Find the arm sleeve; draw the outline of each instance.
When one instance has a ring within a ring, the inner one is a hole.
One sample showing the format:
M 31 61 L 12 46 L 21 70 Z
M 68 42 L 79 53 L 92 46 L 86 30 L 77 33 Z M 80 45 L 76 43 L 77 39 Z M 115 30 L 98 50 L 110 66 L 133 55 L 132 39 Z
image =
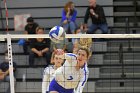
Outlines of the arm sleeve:
M 100 19 L 102 19 L 106 16 L 105 15 L 103 8 L 100 6 L 99 5 L 98 15 Z
M 49 41 L 51 40 L 47 38 L 46 41 L 47 45 L 45 46 L 48 48 L 50 48 L 51 42 Z
M 84 23 L 88 24 L 87 23 L 89 18 L 89 6 L 86 11 L 86 13 L 84 19 Z
M 63 9 L 62 11 L 62 21 L 61 19 L 62 22 L 67 19 L 66 14 L 66 13 Z
M 75 91 L 75 93 L 82 93 L 83 90 L 88 78 L 89 73 L 88 69 L 84 68 L 84 72 L 82 77 L 81 78 L 79 83 Z
M 46 93 L 46 91 L 49 91 L 47 89 L 49 85 L 50 81 L 49 80 L 50 75 L 47 73 L 48 68 L 47 67 L 44 71 L 42 84 L 42 93 Z
M 31 39 L 30 44 L 30 48 L 35 48 L 36 39 L 35 41 L 35 39 Z
M 77 11 L 75 9 L 74 12 L 70 20 L 74 22 L 75 22 L 77 14 Z

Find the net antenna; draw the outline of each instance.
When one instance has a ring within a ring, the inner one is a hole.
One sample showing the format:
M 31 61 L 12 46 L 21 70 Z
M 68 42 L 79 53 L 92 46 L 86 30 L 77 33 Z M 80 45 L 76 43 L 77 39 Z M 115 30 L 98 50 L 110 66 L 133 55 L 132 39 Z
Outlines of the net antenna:
M 10 87 L 11 93 L 15 93 L 15 89 L 14 86 L 15 88 L 14 84 L 14 80 L 13 67 L 13 62 L 12 51 L 11 38 L 10 34 L 7 34 L 7 42 L 8 54 L 9 64 L 9 68 L 10 82 Z
M 13 62 L 12 51 L 11 38 L 10 34 L 8 32 L 9 29 L 8 28 L 9 23 L 8 20 L 8 12 L 6 0 L 4 0 L 4 3 L 6 15 L 6 27 L 7 35 L 5 36 L 7 40 L 8 56 L 9 62 L 9 68 L 10 82 L 10 91 L 11 93 L 15 93 L 15 89 L 14 86 L 15 88 L 14 84 L 14 80 L 13 67 Z

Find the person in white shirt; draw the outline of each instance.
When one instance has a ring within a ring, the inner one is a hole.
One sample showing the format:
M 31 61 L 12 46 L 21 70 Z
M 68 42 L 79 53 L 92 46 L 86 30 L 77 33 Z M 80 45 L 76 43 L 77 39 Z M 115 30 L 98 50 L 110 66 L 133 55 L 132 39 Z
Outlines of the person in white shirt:
M 52 65 L 48 67 L 45 68 L 43 76 L 42 85 L 42 93 L 48 93 L 50 81 L 54 78 L 54 73 L 57 68 L 61 67 L 64 61 L 64 59 L 62 59 L 60 55 L 63 54 L 64 51 L 61 49 L 57 49 L 55 50 L 57 51 L 53 52 L 51 60 L 51 63 L 55 65 Z
M 86 82 L 87 82 L 89 71 L 88 72 L 87 62 L 90 56 L 90 53 L 88 48 L 86 47 L 82 47 L 78 49 L 77 55 L 72 53 L 66 53 L 62 56 L 65 60 L 65 63 L 59 68 L 55 71 L 55 75 L 53 80 L 50 83 L 49 89 L 49 93 L 82 93 L 84 87 Z

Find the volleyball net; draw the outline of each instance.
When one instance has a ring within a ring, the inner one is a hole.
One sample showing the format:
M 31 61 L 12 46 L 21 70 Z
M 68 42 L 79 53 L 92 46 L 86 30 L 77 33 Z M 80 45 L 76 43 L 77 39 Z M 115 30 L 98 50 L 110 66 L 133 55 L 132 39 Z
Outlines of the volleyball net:
M 139 77 L 140 79 L 140 60 L 139 56 L 140 52 L 140 35 L 138 34 L 75 34 L 68 34 L 64 37 L 69 39 L 76 38 L 78 39 L 82 37 L 83 39 L 92 38 L 92 45 L 91 47 L 92 55 L 89 60 L 88 65 L 89 71 L 89 75 L 88 80 L 85 86 L 83 93 L 116 93 L 121 92 L 126 93 L 130 93 L 140 92 L 139 87 L 140 87 L 138 83 L 140 82 Z M 30 47 L 28 45 L 28 53 L 24 55 L 23 46 L 17 44 L 20 39 L 41 38 L 49 38 L 49 34 L 37 35 L 32 35 L 12 34 L 8 34 L 6 35 L 0 35 L 0 39 L 5 41 L 0 41 L 1 42 L 0 46 L 1 58 L 1 62 L 5 61 L 4 56 L 5 56 L 3 51 L 8 50 L 8 54 L 10 71 L 9 76 L 10 74 L 10 83 L 11 93 L 40 93 L 42 88 L 42 80 L 44 68 L 46 67 L 46 63 L 44 59 L 41 57 L 36 57 L 34 62 L 35 66 L 36 67 L 30 67 L 29 64 Z M 0 92 L 5 92 L 8 86 L 8 82 L 5 82 L 0 85 Z M 68 41 L 67 46 L 67 51 L 71 53 L 73 49 L 73 45 L 71 41 Z M 16 69 L 17 68 L 15 72 L 13 72 L 13 63 L 14 61 L 17 65 Z M 15 75 L 16 81 L 15 83 L 14 75 Z M 53 50 L 49 51 L 52 52 Z

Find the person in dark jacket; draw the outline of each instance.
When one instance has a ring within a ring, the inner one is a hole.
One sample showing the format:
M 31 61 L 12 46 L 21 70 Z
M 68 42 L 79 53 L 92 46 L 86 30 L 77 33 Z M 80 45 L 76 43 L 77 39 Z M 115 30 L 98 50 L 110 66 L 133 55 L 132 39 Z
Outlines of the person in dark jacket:
M 24 33 L 27 34 L 36 34 L 36 29 L 39 25 L 35 22 L 34 21 L 33 17 L 29 17 L 28 19 L 27 17 L 27 26 L 26 24 Z M 30 39 L 26 39 L 24 45 L 23 46 L 24 54 L 28 54 L 28 47 L 30 44 Z
M 86 33 L 92 34 L 98 29 L 99 29 L 103 32 L 102 33 L 106 34 L 108 32 L 108 28 L 105 16 L 104 11 L 102 7 L 100 5 L 96 4 L 96 0 L 89 0 L 89 5 L 86 11 L 85 17 L 84 18 L 84 22 L 86 29 L 87 27 L 87 25 L 89 17 L 91 18 L 92 22 L 92 24 L 89 28 L 88 32 Z
M 34 38 L 36 39 L 32 39 L 31 42 L 30 46 L 31 48 L 29 56 L 29 65 L 32 67 L 34 67 L 34 61 L 35 57 L 45 57 L 46 59 L 47 66 L 49 64 L 50 60 L 51 57 L 49 56 L 51 55 L 50 52 L 50 39 L 46 38 L 48 39 L 44 38 Z M 44 28 L 40 27 L 37 27 L 36 32 L 36 34 L 44 34 Z

